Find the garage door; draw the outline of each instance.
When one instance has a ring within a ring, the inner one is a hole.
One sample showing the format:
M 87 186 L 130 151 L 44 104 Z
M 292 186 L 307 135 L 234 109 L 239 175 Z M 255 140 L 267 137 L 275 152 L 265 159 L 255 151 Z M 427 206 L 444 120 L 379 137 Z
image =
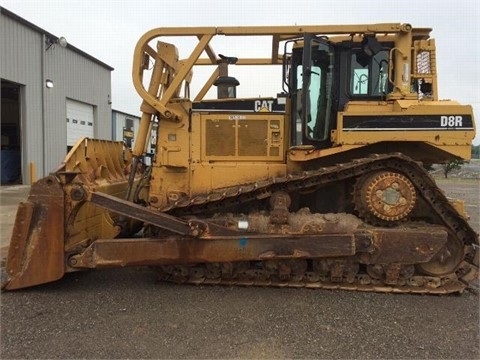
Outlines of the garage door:
M 88 137 L 93 138 L 94 134 L 94 109 L 92 105 L 87 104 L 72 100 L 67 99 L 66 105 L 67 123 L 67 146 L 72 146 L 82 137 Z

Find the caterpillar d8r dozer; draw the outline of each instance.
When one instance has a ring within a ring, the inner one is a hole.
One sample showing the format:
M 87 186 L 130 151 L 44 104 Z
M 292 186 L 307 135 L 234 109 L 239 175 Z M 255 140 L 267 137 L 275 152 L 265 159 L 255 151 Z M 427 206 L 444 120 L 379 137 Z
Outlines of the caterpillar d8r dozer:
M 425 170 L 423 165 L 469 158 L 475 131 L 471 106 L 438 99 L 435 41 L 430 36 L 431 29 L 413 28 L 408 24 L 336 25 L 332 26 L 158 28 L 148 32 L 138 41 L 133 58 L 133 82 L 142 100 L 142 116 L 132 152 L 123 143 L 81 138 L 56 172 L 32 185 L 29 199 L 19 206 L 6 264 L 5 289 L 17 289 L 58 280 L 66 273 L 89 269 L 130 266 L 151 266 L 158 270 L 161 279 L 183 283 L 304 287 L 386 292 L 443 294 L 463 291 L 478 275 L 478 236 Z M 240 81 L 231 75 L 232 67 L 250 75 L 241 82 L 256 90 L 266 82 L 266 69 L 278 67 L 278 93 L 271 97 L 240 98 L 235 95 Z M 212 72 L 194 98 L 189 97 L 194 68 L 200 74 L 210 66 Z M 177 47 L 166 40 L 173 38 L 193 49 L 181 59 Z M 264 56 L 241 56 L 234 48 L 247 43 L 247 53 L 265 52 Z M 212 43 L 223 43 L 229 56 L 217 54 Z M 217 92 L 213 99 L 205 99 L 208 92 Z

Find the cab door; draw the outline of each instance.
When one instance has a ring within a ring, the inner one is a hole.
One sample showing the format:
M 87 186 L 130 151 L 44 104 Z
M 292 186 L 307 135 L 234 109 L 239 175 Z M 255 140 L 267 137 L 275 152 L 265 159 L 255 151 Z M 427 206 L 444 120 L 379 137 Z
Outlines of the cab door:
M 293 49 L 292 56 L 290 84 L 290 90 L 292 94 L 292 115 L 293 129 L 291 141 L 293 146 L 312 145 L 316 148 L 325 148 L 331 145 L 330 135 L 336 114 L 334 110 L 335 64 L 335 46 L 322 38 L 318 38 L 312 35 L 306 35 L 304 39 L 304 48 Z

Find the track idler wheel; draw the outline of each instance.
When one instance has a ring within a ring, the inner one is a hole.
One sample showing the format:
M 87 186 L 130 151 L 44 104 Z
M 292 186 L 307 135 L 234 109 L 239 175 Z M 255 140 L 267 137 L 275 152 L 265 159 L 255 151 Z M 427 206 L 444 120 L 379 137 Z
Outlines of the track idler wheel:
M 417 268 L 424 274 L 432 276 L 443 276 L 454 272 L 463 260 L 465 251 L 463 243 L 456 237 L 449 236 L 446 244 L 429 262 L 417 264 Z
M 392 225 L 396 222 L 407 218 L 414 208 L 417 200 L 415 188 L 410 180 L 403 175 L 395 172 L 387 171 L 379 171 L 361 178 L 356 184 L 354 192 L 354 202 L 359 215 L 367 221 L 377 225 Z

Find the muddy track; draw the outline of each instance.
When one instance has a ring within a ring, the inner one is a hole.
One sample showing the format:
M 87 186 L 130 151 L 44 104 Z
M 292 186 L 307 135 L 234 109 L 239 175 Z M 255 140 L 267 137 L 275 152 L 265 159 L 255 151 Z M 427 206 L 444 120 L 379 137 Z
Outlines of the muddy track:
M 386 282 L 386 278 L 365 270 L 365 265 L 354 263 L 356 270 L 352 271 L 352 259 L 337 259 L 319 270 L 312 266 L 313 259 L 302 260 L 298 263 L 286 263 L 280 261 L 269 268 L 262 262 L 254 262 L 242 265 L 240 269 L 234 269 L 238 264 L 218 264 L 230 271 L 211 271 L 208 264 L 198 264 L 194 266 L 161 267 L 160 276 L 162 280 L 191 283 L 256 286 L 301 287 L 383 292 L 443 294 L 462 291 L 467 287 L 469 282 L 478 277 L 478 236 L 464 218 L 460 216 L 433 180 L 420 164 L 401 154 L 382 154 L 338 165 L 272 179 L 265 181 L 225 189 L 221 191 L 180 200 L 161 210 L 179 216 L 224 212 L 228 209 L 269 198 L 275 193 L 280 191 L 292 194 L 302 191 L 309 191 L 340 182 L 355 181 L 373 172 L 388 171 L 399 173 L 408 178 L 414 186 L 417 195 L 428 207 L 428 211 L 433 213 L 434 223 L 445 227 L 449 234 L 449 244 L 462 244 L 463 258 L 451 273 L 442 273 L 437 276 L 427 275 L 415 266 L 415 271 Z M 354 204 L 357 210 L 361 208 L 361 204 Z M 393 269 L 387 271 L 395 271 L 395 264 L 391 264 Z M 455 249 L 456 245 L 447 245 Z

